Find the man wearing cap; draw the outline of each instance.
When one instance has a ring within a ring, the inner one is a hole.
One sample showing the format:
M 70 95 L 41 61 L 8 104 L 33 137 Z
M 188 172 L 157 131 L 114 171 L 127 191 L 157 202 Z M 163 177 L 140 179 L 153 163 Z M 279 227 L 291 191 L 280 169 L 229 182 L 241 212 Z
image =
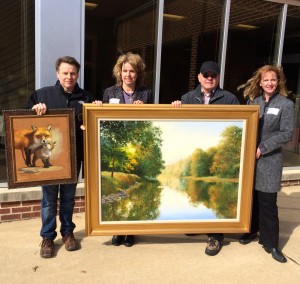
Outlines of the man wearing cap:
M 238 98 L 231 93 L 227 91 L 220 88 L 219 86 L 220 74 L 220 70 L 219 66 L 216 62 L 212 61 L 207 61 L 202 64 L 200 69 L 200 73 L 198 75 L 198 79 L 200 84 L 196 87 L 196 89 L 189 92 L 185 94 L 181 97 L 181 101 L 178 100 L 173 102 L 172 101 L 172 105 L 176 107 L 181 106 L 181 104 L 239 104 Z
M 221 89 L 219 85 L 220 75 L 220 67 L 216 62 L 212 61 L 206 61 L 201 65 L 200 72 L 198 75 L 198 79 L 200 84 L 193 90 L 185 94 L 181 97 L 181 101 L 179 100 L 172 102 L 173 107 L 179 107 L 183 104 L 234 104 L 238 106 L 239 102 L 235 95 L 225 90 Z M 224 240 L 224 235 L 220 233 L 216 233 L 212 234 L 208 234 L 208 239 L 207 246 L 205 252 L 207 255 L 212 256 L 217 255 L 221 249 L 222 245 L 222 241 Z M 190 234 L 187 236 L 191 236 L 195 234 Z

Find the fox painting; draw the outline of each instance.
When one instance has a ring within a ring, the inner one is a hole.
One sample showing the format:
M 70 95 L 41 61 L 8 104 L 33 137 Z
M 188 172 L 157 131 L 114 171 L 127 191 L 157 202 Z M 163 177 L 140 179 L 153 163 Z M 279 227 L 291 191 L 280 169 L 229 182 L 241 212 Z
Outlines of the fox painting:
M 52 151 L 56 143 L 57 142 L 50 141 L 46 141 L 43 145 L 36 148 L 33 152 L 32 166 L 35 167 L 36 167 L 36 163 L 37 159 L 41 159 L 43 163 L 45 168 L 48 168 L 53 165 L 50 162 L 50 158 L 52 154 Z
M 52 141 L 52 125 L 48 125 L 47 127 L 41 127 L 31 126 L 32 130 L 25 129 L 19 130 L 15 130 L 14 133 L 14 145 L 15 149 L 20 149 L 25 163 L 28 167 L 32 167 L 31 156 L 35 149 L 50 141 Z

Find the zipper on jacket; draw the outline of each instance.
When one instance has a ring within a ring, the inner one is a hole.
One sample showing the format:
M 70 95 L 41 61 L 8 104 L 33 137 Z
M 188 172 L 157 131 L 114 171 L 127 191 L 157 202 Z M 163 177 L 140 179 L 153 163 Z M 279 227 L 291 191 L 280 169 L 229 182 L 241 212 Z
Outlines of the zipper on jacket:
M 203 100 L 202 102 L 201 98 L 197 97 L 194 97 L 201 103 L 199 104 L 203 104 Z

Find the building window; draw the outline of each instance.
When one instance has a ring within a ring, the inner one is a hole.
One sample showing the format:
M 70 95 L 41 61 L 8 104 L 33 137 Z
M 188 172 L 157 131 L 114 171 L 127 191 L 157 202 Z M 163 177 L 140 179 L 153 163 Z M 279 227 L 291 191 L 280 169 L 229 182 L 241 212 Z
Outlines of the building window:
M 225 74 L 224 83 L 224 88 L 238 95 L 239 100 L 244 103 L 242 93 L 237 94 L 237 87 L 248 80 L 259 66 L 266 64 L 272 64 L 274 59 L 275 44 L 278 21 L 280 15 L 282 4 L 258 0 L 249 1 L 245 0 L 232 0 L 231 4 L 229 25 Z
M 166 0 L 164 3 L 162 52 L 160 90 L 160 103 L 169 103 L 180 98 L 184 93 L 195 88 L 199 83 L 197 77 L 201 63 L 208 60 L 213 60 L 218 61 L 218 54 L 222 22 L 222 15 L 224 0 L 215 1 L 195 0 L 188 1 L 182 0 Z
M 115 80 L 112 76 L 112 71 L 117 59 L 120 54 L 128 52 L 132 52 L 140 54 L 145 61 L 147 68 L 145 85 L 150 88 L 154 89 L 154 83 L 153 76 L 156 29 L 156 8 L 155 1 L 144 0 L 134 1 L 127 1 L 125 5 L 123 0 L 118 0 L 114 1 L 96 1 L 99 3 L 91 9 L 86 6 L 86 37 L 85 44 L 86 48 L 85 55 L 85 89 L 90 90 L 96 98 L 102 98 L 104 89 L 115 84 Z M 94 74 L 94 76 L 88 76 L 88 74 Z
M 3 119 L 1 111 L 7 109 L 22 109 L 24 108 L 29 96 L 34 91 L 35 75 L 35 66 L 34 17 L 34 0 L 11 0 L 9 1 L 0 1 L 0 50 L 0 183 L 7 180 L 4 144 L 4 139 Z
M 284 165 L 288 167 L 300 165 L 300 35 L 300 27 L 299 23 L 300 13 L 300 7 L 294 6 L 289 5 L 287 11 L 285 34 L 282 58 L 282 64 L 286 77 L 287 83 L 287 87 L 289 91 L 289 97 L 294 101 L 295 105 L 294 128 L 294 133 L 292 141 L 287 144 L 284 148 Z

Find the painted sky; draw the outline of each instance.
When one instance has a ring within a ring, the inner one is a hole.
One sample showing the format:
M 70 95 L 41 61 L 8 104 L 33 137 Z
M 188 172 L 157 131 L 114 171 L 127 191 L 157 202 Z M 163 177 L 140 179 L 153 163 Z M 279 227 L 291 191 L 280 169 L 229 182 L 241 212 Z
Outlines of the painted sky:
M 153 121 L 153 125 L 159 127 L 162 131 L 162 136 L 163 142 L 162 147 L 163 159 L 166 163 L 166 165 L 174 163 L 191 155 L 195 149 L 200 148 L 204 150 L 216 145 L 219 143 L 221 136 L 220 136 L 224 129 L 229 126 L 237 126 L 243 128 L 243 121 L 239 120 L 240 121 L 210 121 L 177 121 L 171 120 L 173 121 Z

